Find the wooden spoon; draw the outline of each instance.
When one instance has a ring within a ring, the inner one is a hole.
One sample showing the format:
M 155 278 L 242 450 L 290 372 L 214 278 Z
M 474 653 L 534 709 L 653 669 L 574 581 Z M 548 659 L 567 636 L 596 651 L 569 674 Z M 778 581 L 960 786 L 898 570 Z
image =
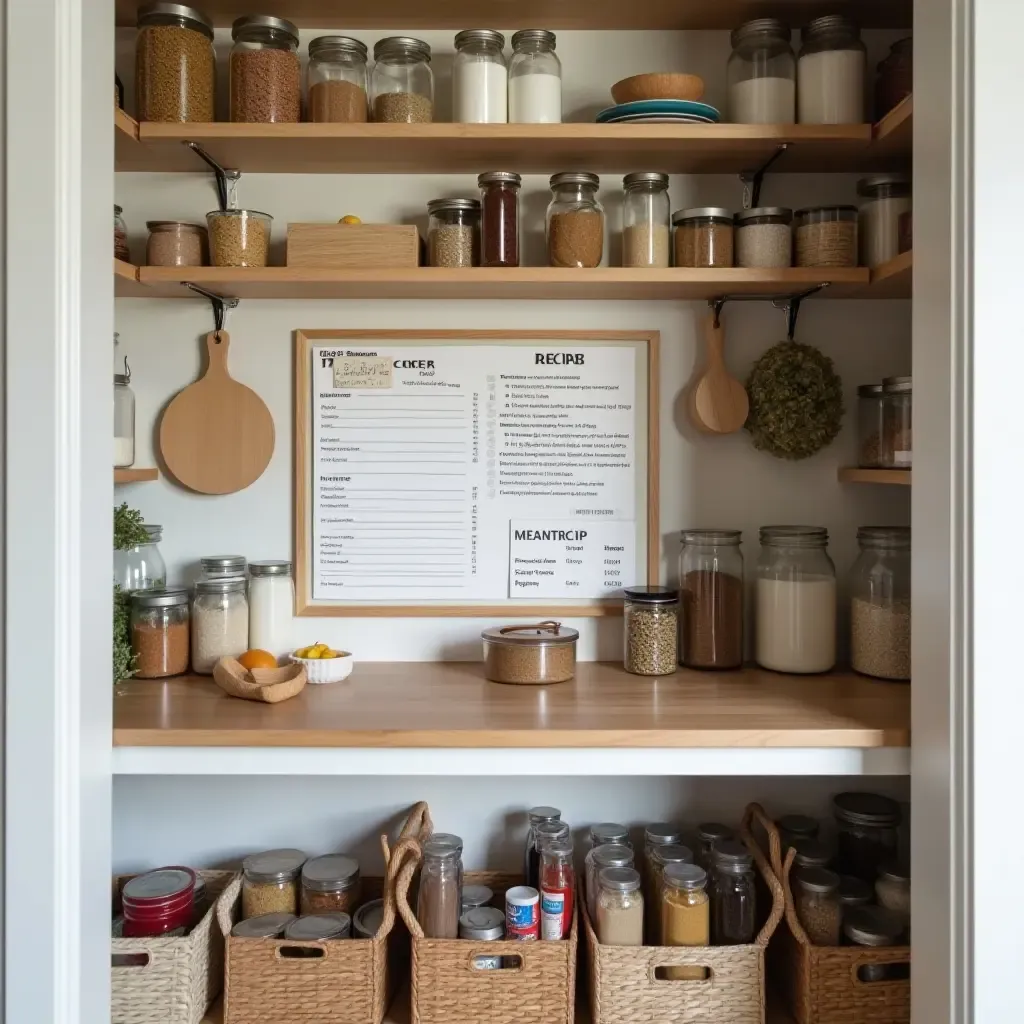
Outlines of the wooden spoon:
M 707 361 L 703 372 L 694 387 L 691 411 L 695 426 L 702 431 L 719 434 L 733 433 L 742 429 L 749 412 L 748 396 L 742 383 L 729 373 L 724 360 L 724 332 L 721 324 L 715 324 L 715 317 L 712 312 L 706 320 Z
M 226 331 L 207 334 L 208 365 L 203 376 L 180 392 L 164 410 L 159 433 L 160 450 L 168 469 L 179 482 L 194 491 L 209 494 L 226 494 L 244 489 L 260 477 L 268 465 L 274 450 L 275 436 L 273 420 L 267 406 L 254 391 L 234 380 L 227 371 L 227 357 L 230 339 Z

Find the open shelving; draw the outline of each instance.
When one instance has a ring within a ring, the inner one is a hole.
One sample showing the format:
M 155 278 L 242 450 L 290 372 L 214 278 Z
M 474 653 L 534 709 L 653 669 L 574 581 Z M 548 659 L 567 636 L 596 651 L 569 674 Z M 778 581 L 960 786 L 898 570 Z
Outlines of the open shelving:
M 154 481 L 159 478 L 159 470 L 156 468 L 149 468 L 134 467 L 130 468 L 114 468 L 114 484 L 125 484 Z
M 855 483 L 911 486 L 912 481 L 912 471 L 897 469 L 876 469 L 853 467 L 843 467 L 838 472 L 838 480 L 842 483 Z
M 881 299 L 910 298 L 912 293 L 913 259 L 913 251 L 907 251 L 872 269 L 870 273 L 870 283 L 868 291 L 871 297 Z

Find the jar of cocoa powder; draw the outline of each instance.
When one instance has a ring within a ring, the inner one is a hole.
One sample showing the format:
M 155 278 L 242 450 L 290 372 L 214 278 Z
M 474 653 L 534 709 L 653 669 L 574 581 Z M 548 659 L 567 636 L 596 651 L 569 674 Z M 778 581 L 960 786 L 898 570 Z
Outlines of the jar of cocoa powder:
M 681 599 L 679 661 L 682 666 L 700 669 L 733 669 L 741 666 L 743 658 L 743 628 L 744 566 L 740 546 L 742 535 L 738 530 L 695 529 L 682 531 L 682 546 L 679 558 L 679 574 Z
M 144 590 L 133 593 L 130 624 L 132 649 L 136 659 L 136 677 L 141 678 L 160 678 L 182 674 L 187 670 L 189 659 L 189 593 L 183 589 Z

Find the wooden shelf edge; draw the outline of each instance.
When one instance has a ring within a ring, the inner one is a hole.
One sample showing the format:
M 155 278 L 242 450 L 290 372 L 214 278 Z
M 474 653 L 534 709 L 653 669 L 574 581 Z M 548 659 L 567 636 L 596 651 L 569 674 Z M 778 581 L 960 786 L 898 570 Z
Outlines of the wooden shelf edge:
M 117 133 L 128 138 L 133 142 L 137 142 L 140 137 L 140 127 L 139 123 L 122 109 L 114 107 L 114 126 Z
M 156 468 L 114 468 L 114 484 L 124 484 L 155 481 L 159 478 L 159 470 Z
M 870 469 L 854 467 L 845 467 L 838 470 L 838 480 L 842 483 L 854 483 L 911 486 L 912 482 L 912 471 L 895 469 Z
M 884 142 L 896 133 L 905 131 L 912 134 L 913 104 L 913 96 L 911 95 L 905 98 L 880 119 L 873 127 L 873 137 L 876 142 Z

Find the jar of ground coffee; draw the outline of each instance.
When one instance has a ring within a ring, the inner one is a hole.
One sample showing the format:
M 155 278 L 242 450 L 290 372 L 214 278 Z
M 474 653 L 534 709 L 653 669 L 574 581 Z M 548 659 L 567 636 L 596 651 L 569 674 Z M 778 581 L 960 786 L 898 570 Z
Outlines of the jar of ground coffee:
M 518 173 L 507 171 L 492 171 L 479 174 L 478 181 L 481 192 L 481 266 L 519 266 L 519 225 L 518 206 L 521 177 Z
M 700 669 L 731 669 L 740 667 L 743 657 L 743 559 L 740 549 L 742 534 L 737 530 L 683 530 L 679 564 L 681 605 L 679 659 L 681 666 Z

